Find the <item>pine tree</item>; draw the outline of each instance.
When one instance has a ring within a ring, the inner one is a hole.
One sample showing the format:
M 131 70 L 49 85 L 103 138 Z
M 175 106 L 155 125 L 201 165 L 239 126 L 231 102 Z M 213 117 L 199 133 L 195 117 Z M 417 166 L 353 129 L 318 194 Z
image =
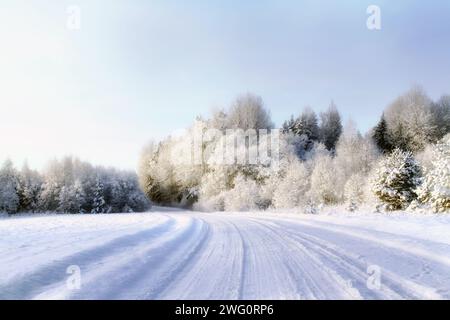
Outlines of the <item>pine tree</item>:
M 298 118 L 294 122 L 292 128 L 292 132 L 299 136 L 304 136 L 306 139 L 306 150 L 310 150 L 314 142 L 318 140 L 319 136 L 319 130 L 317 117 L 314 111 L 307 107 Z
M 380 151 L 383 153 L 387 153 L 391 152 L 393 148 L 391 143 L 390 140 L 387 125 L 387 123 L 385 119 L 384 113 L 383 113 L 379 122 L 374 129 L 372 135 L 372 137 Z
M 290 119 L 285 121 L 282 126 L 282 132 L 285 133 L 289 133 L 293 131 L 295 123 L 294 117 L 292 114 Z
M 40 211 L 44 212 L 49 211 L 53 211 L 57 210 L 59 202 L 59 195 L 61 188 L 57 182 L 53 180 L 47 180 L 41 185 L 41 190 L 39 194 L 38 207 Z
M 421 171 L 419 166 L 413 157 L 411 152 L 406 152 L 396 148 L 392 153 L 381 160 L 376 168 L 375 175 L 372 181 L 372 190 L 377 197 L 385 204 L 387 210 L 397 210 L 404 209 L 408 206 L 410 202 L 417 198 L 416 189 L 420 184 L 421 180 Z
M 39 195 L 41 189 L 42 181 L 40 174 L 36 171 L 32 170 L 28 167 L 27 163 L 25 163 L 19 175 L 19 186 L 18 190 L 19 198 L 19 211 L 30 212 L 34 212 L 38 209 L 38 205 Z
M 82 208 L 84 204 L 84 192 L 81 183 L 78 179 L 73 185 L 68 186 L 64 186 L 60 191 L 58 200 L 59 200 L 58 212 L 67 213 L 80 213 L 83 211 Z
M 320 136 L 320 140 L 326 147 L 329 151 L 334 151 L 337 142 L 341 134 L 343 129 L 340 115 L 333 101 L 331 103 L 327 111 L 321 114 Z
M 104 198 L 104 186 L 100 178 L 97 178 L 96 184 L 94 190 L 94 196 L 91 213 L 107 213 L 106 202 Z

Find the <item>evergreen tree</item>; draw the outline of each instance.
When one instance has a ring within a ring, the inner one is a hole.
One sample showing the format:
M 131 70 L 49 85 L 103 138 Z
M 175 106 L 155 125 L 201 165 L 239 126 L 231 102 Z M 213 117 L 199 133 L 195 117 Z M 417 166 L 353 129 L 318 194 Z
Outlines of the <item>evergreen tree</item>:
M 282 132 L 284 133 L 288 133 L 293 131 L 295 123 L 294 117 L 292 114 L 290 119 L 285 121 L 282 126 Z
M 302 113 L 295 121 L 292 128 L 292 132 L 299 136 L 304 136 L 306 143 L 306 150 L 310 150 L 314 142 L 318 140 L 319 136 L 319 130 L 317 117 L 314 111 L 310 108 L 306 108 Z
M 411 152 L 406 152 L 396 148 L 391 154 L 383 158 L 378 165 L 372 183 L 372 189 L 374 193 L 386 206 L 387 210 L 396 210 L 405 209 L 409 203 L 417 198 L 416 190 L 421 181 L 421 171 L 419 166 L 413 157 Z
M 32 170 L 28 167 L 27 163 L 25 163 L 20 173 L 19 178 L 19 186 L 18 191 L 20 202 L 19 211 L 32 212 L 37 211 L 38 207 L 39 194 L 41 189 L 42 181 L 40 174 L 36 171 Z
M 329 151 L 334 151 L 337 142 L 342 132 L 343 128 L 340 115 L 333 101 L 326 112 L 321 113 L 320 138 L 320 140 L 326 147 Z
M 383 113 L 379 122 L 374 129 L 372 135 L 372 137 L 376 144 L 379 150 L 383 153 L 387 153 L 391 152 L 393 148 L 391 143 L 390 140 L 387 125 L 387 123 L 385 119 L 384 113 Z
M 104 198 L 104 186 L 100 178 L 97 178 L 96 184 L 94 190 L 94 196 L 91 213 L 106 213 L 107 211 L 106 202 Z
M 69 186 L 64 186 L 61 190 L 59 194 L 59 201 L 58 212 L 67 213 L 82 213 L 82 208 L 84 204 L 84 194 L 81 183 L 78 179 L 73 185 Z

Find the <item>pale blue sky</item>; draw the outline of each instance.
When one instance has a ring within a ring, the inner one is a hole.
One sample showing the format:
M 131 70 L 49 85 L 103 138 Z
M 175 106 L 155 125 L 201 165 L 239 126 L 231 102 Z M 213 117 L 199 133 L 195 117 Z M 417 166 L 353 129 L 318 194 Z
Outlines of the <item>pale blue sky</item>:
M 33 167 L 41 168 L 49 158 L 72 154 L 94 163 L 134 169 L 141 147 L 151 138 L 161 138 L 173 131 L 187 126 L 199 114 L 206 115 L 211 108 L 227 106 L 238 94 L 249 91 L 262 96 L 277 125 L 307 105 L 320 113 L 333 98 L 345 119 L 352 118 L 363 132 L 374 125 L 387 104 L 414 84 L 422 84 L 433 99 L 450 92 L 450 2 L 438 0 L 432 1 L 330 1 L 321 0 L 309 1 L 218 1 L 214 0 L 194 1 L 112 1 L 0 0 L 0 160 L 10 156 L 19 166 L 26 157 Z M 369 31 L 366 26 L 366 9 L 371 3 L 381 7 L 382 27 L 381 31 Z M 67 5 L 78 5 L 81 9 L 81 31 L 71 31 L 66 28 Z

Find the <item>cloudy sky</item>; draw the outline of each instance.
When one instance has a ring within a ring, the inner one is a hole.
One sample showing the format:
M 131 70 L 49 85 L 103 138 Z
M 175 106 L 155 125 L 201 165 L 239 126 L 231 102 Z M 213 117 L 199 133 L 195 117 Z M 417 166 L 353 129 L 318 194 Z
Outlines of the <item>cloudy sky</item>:
M 150 139 L 159 139 L 173 131 L 187 126 L 198 114 L 206 115 L 211 108 L 229 105 L 236 95 L 248 91 L 261 95 L 277 124 L 308 105 L 320 113 L 333 98 L 346 120 L 351 117 L 363 132 L 375 124 L 384 107 L 398 95 L 414 84 L 422 84 L 432 98 L 437 98 L 443 93 L 450 93 L 450 1 L 388 1 L 374 0 L 320 1 L 212 0 L 188 1 L 110 0 L 104 1 L 0 0 L 0 160 L 10 157 L 19 167 L 26 158 L 32 167 L 41 168 L 49 158 L 74 155 L 94 163 L 134 169 L 142 146 Z M 368 30 L 366 9 L 371 3 L 381 8 L 381 31 Z M 67 28 L 67 7 L 76 4 L 81 10 L 81 30 Z

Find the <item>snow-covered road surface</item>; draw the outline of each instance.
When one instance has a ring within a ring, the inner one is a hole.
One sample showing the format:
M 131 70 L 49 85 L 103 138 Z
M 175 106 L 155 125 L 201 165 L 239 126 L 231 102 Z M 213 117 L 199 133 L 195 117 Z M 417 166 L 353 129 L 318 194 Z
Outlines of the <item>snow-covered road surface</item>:
M 253 213 L 201 213 L 177 211 L 161 211 L 141 214 L 95 215 L 49 215 L 0 218 L 0 299 L 425 299 L 450 299 L 450 218 L 433 216 L 384 215 L 308 215 Z M 79 267 L 81 288 L 74 288 L 73 281 Z

